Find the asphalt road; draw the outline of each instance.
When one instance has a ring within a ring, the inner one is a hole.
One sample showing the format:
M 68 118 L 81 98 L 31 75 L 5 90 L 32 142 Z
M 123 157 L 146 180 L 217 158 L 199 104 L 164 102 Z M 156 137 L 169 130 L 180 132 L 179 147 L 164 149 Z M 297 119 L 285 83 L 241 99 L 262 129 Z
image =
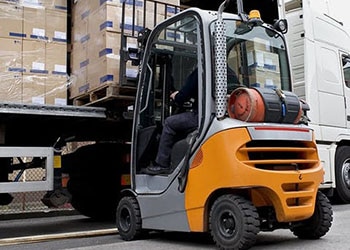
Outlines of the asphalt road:
M 137 250 L 150 249 L 157 250 L 168 249 L 172 250 L 203 249 L 216 249 L 209 236 L 204 234 L 182 233 L 177 233 L 169 232 L 152 234 L 146 239 L 128 242 L 123 241 L 115 231 L 115 227 L 113 222 L 103 223 L 93 221 L 85 217 L 79 216 L 71 216 L 47 218 L 0 221 L 0 249 L 17 250 L 45 249 L 56 250 L 60 249 L 81 250 Z M 334 217 L 333 224 L 330 230 L 326 236 L 318 240 L 299 240 L 288 230 L 277 230 L 273 232 L 264 233 L 260 233 L 256 244 L 251 250 L 266 250 L 285 249 L 291 250 L 295 249 L 312 250 L 316 249 L 321 250 L 337 249 L 342 250 L 350 250 L 350 237 L 348 237 L 350 230 L 350 205 L 333 205 Z M 101 232 L 105 231 L 106 235 L 93 236 L 88 234 L 75 237 L 74 234 L 78 232 L 86 232 L 86 230 L 92 230 L 96 232 Z M 34 237 L 41 237 L 46 235 L 57 235 L 61 237 L 46 240 Z M 14 241 L 10 244 L 3 244 L 9 239 Z M 64 236 L 71 234 L 71 239 Z M 21 239 L 28 240 L 26 244 Z

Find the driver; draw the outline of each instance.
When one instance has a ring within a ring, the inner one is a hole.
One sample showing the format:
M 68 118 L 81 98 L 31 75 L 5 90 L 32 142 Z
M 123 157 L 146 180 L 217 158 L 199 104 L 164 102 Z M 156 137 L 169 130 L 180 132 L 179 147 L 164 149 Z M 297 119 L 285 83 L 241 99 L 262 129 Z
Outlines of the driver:
M 171 172 L 170 165 L 171 150 L 176 141 L 180 138 L 195 130 L 198 126 L 198 101 L 197 103 L 198 95 L 198 69 L 196 68 L 187 78 L 185 83 L 179 91 L 175 91 L 169 96 L 178 106 L 183 107 L 186 102 L 192 102 L 192 107 L 181 113 L 170 116 L 165 119 L 164 125 L 161 136 L 157 155 L 153 166 L 148 166 L 143 172 L 146 174 L 154 175 L 161 174 L 168 174 Z

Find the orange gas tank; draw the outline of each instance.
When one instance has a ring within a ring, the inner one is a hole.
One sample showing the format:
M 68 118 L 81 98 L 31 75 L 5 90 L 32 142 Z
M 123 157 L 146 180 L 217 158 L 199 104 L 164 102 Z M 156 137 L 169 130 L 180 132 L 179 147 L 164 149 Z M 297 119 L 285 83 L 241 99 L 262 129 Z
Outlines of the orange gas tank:
M 257 90 L 252 88 L 246 88 L 242 87 L 238 88 L 231 93 L 229 100 L 228 108 L 228 112 L 230 117 L 236 119 L 249 122 L 260 122 L 264 121 L 265 113 L 265 107 L 264 102 L 261 96 Z
M 291 92 L 265 88 L 252 88 L 240 87 L 233 91 L 230 96 L 228 103 L 228 112 L 230 117 L 247 122 L 272 122 L 296 124 L 299 122 L 303 113 L 302 104 L 297 95 Z

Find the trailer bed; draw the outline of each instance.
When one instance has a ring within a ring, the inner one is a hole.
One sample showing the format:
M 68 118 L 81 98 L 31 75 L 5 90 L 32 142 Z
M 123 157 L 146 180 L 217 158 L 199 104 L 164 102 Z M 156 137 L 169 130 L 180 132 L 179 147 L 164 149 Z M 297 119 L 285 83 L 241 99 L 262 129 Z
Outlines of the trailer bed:
M 129 131 L 130 121 L 126 121 L 119 116 L 112 118 L 107 116 L 107 109 L 103 107 L 66 106 L 11 103 L 2 103 L 0 105 L 0 143 L 4 146 L 51 146 L 60 138 L 64 141 L 81 141 L 104 140 L 112 140 L 121 139 L 121 135 L 124 133 L 130 134 L 125 130 Z

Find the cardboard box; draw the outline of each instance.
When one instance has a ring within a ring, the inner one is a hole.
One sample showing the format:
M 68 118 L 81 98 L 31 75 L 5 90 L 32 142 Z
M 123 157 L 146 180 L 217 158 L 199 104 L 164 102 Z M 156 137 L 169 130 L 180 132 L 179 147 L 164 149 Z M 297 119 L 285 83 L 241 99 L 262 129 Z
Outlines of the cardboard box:
M 21 103 L 22 101 L 22 73 L 16 72 L 6 72 L 0 71 L 0 101 L 3 102 L 14 102 Z
M 49 9 L 46 9 L 45 13 L 46 15 L 46 26 L 45 31 L 46 29 L 46 35 L 48 38 L 50 42 L 54 42 L 67 43 L 67 13 Z
M 112 57 L 106 56 L 104 56 L 100 58 L 95 60 L 91 63 L 88 66 L 88 77 L 87 81 L 88 81 L 90 85 L 90 89 L 95 89 L 105 84 L 115 83 L 117 82 L 119 78 L 119 74 L 120 60 L 119 56 Z
M 67 45 L 65 44 L 47 43 L 46 46 L 46 61 L 45 59 L 47 69 L 49 74 L 65 76 L 67 73 L 67 52 L 66 54 L 67 49 Z
M 23 40 L 23 66 L 24 72 L 28 73 L 39 74 L 47 74 L 48 72 L 46 64 L 46 51 L 45 47 L 46 43 L 42 41 L 38 40 L 40 41 Z
M 114 5 L 104 4 L 92 12 L 88 19 L 89 25 L 89 32 L 90 34 L 108 30 L 109 31 L 120 32 L 120 24 L 121 12 L 121 8 Z
M 98 33 L 94 33 L 91 37 L 91 41 L 88 45 L 88 49 L 87 51 L 89 60 L 91 61 L 97 59 L 106 55 L 115 56 L 120 55 L 121 34 L 119 33 L 104 31 L 105 32 Z
M 88 29 L 88 20 L 80 20 L 80 21 L 73 23 L 72 32 L 72 42 L 75 43 L 83 43 L 81 44 L 88 42 L 90 39 L 90 37 Z
M 54 105 L 67 105 L 67 77 L 65 76 L 54 75 L 50 75 L 46 78 L 45 85 L 45 104 Z
M 0 3 L 0 37 L 9 38 L 21 38 L 24 36 L 23 27 L 22 16 L 23 18 L 23 9 L 21 6 L 17 5 L 4 3 Z
M 74 43 L 72 47 L 71 60 L 71 69 L 72 71 L 79 70 L 82 68 L 86 67 L 89 62 L 88 57 L 88 43 L 84 44 L 76 43 Z
M 33 74 L 23 73 L 22 95 L 22 102 L 25 103 L 44 104 L 45 102 L 45 83 L 47 76 L 48 75 L 43 75 Z
M 107 84 L 114 84 L 118 87 L 120 76 L 119 78 L 120 70 L 120 57 L 117 55 L 107 55 L 91 62 L 88 66 L 87 73 L 88 71 L 88 77 L 87 81 L 88 81 L 90 86 L 90 90 L 95 89 Z M 126 76 L 136 78 L 138 71 L 138 66 L 132 66 L 129 61 L 126 66 Z
M 86 21 L 89 16 L 91 12 L 90 6 L 89 3 L 92 0 L 86 1 L 88 0 L 78 0 L 77 2 L 76 0 L 72 6 L 72 19 L 74 26 L 75 24 L 76 23 L 84 20 Z
M 88 19 L 89 33 L 91 34 L 97 32 L 104 31 L 121 32 L 122 28 L 122 7 L 117 6 L 112 4 L 105 3 L 93 12 L 91 14 Z M 126 8 L 125 11 L 124 28 L 124 32 L 130 35 L 133 31 L 136 32 L 140 31 L 143 27 L 139 25 L 141 17 L 140 15 L 140 11 L 135 11 L 135 15 L 133 19 L 133 10 Z
M 46 29 L 45 31 L 46 26 L 45 9 L 41 7 L 36 8 L 30 7 L 24 7 L 23 10 L 23 32 L 25 36 L 25 39 L 33 39 L 37 40 L 39 39 L 43 40 L 47 40 L 48 38 L 46 34 Z
M 251 41 L 247 41 L 245 42 L 247 51 L 257 50 L 267 52 L 271 52 L 271 44 L 267 41 L 263 39 L 259 38 L 255 38 Z
M 71 1 L 69 0 L 45 0 L 44 3 L 44 7 L 47 9 L 49 9 L 58 11 L 67 12 L 67 1 Z
M 250 70 L 249 79 L 251 86 L 266 88 L 281 88 L 281 83 L 280 74 L 281 73 L 272 71 L 256 68 Z
M 277 54 L 270 52 L 265 52 L 264 55 L 264 67 L 265 69 L 277 72 L 280 72 L 279 62 L 279 58 L 278 54 Z
M 22 39 L 4 38 L 0 38 L 1 49 L 0 52 L 0 72 L 23 72 L 22 61 Z
M 273 71 L 279 72 L 279 67 L 278 54 L 276 54 L 271 52 L 267 52 L 259 50 L 247 50 L 247 59 L 248 67 L 255 68 L 265 69 Z

